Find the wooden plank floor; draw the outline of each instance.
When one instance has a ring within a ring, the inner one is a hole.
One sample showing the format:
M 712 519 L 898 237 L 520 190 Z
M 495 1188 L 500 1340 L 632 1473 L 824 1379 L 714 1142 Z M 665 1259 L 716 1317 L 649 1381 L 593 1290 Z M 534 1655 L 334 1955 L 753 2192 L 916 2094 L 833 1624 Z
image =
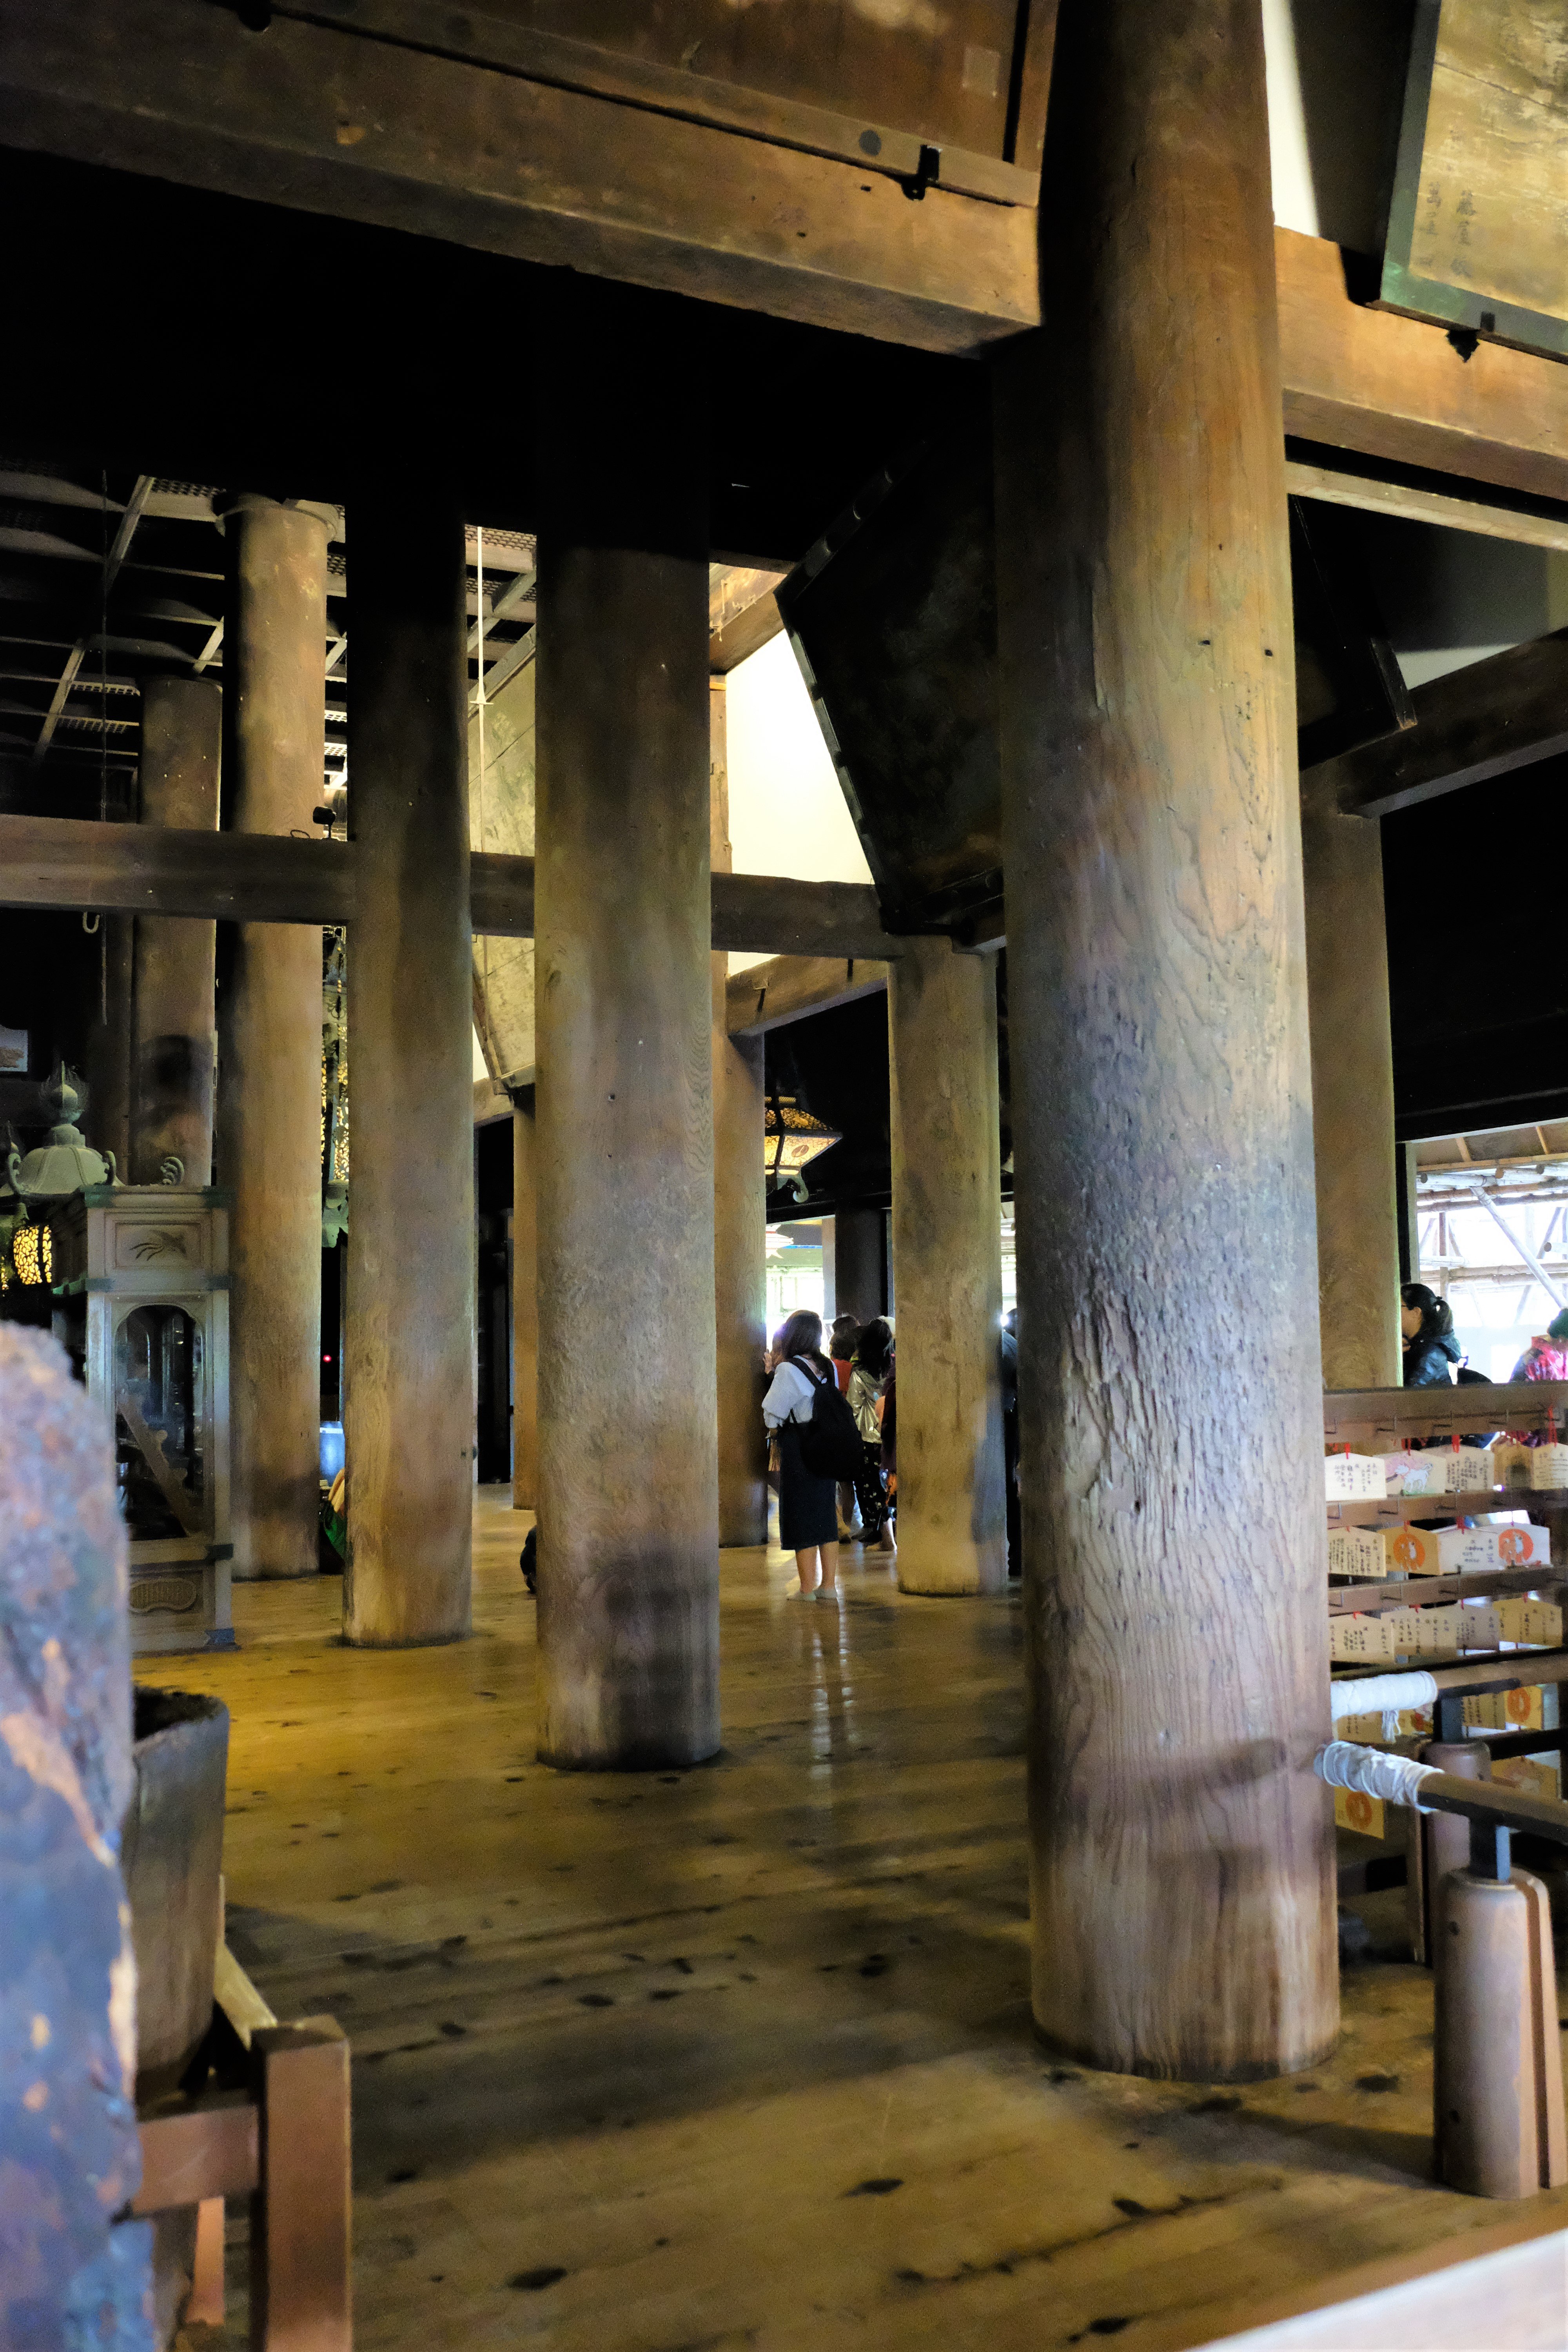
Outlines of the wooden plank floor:
M 589 2352 L 891 2352 L 912 2347 L 1041 2352 L 1114 2335 L 1139 2352 L 1171 2352 L 1236 2324 L 1246 2304 L 1511 2213 L 1430 2186 L 1431 1981 L 1413 1967 L 1373 1963 L 1346 1972 L 1342 2045 L 1312 2076 L 1226 2092 L 1093 2074 L 1054 2063 L 1031 2039 L 1027 1998 L 1018 1603 L 900 1597 L 882 1556 L 849 1551 L 842 1610 L 787 1599 L 793 1578 L 777 1551 L 723 1556 L 725 1752 L 706 1769 L 654 1776 L 555 1775 L 533 1762 L 533 1610 L 516 1570 L 524 1518 L 498 1489 L 478 1499 L 474 1639 L 440 1651 L 353 1653 L 338 1641 L 338 1580 L 236 1588 L 237 1654 L 143 1662 L 143 1678 L 223 1696 L 233 1713 L 226 1862 L 231 1943 L 280 2016 L 331 2012 L 353 2040 L 357 2342 L 363 2352 L 538 2344 Z

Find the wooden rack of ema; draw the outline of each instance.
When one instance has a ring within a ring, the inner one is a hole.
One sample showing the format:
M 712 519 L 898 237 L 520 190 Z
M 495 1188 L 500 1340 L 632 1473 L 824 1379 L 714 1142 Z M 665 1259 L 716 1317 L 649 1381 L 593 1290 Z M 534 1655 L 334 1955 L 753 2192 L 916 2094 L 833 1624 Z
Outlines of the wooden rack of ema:
M 1331 1392 L 1325 1396 L 1325 1484 L 1330 1537 L 1329 1603 L 1331 1664 L 1336 1680 L 1418 1667 L 1432 1673 L 1438 1695 L 1427 1709 L 1342 1717 L 1335 1728 L 1349 1740 L 1406 1748 L 1429 1740 L 1475 1740 L 1494 1778 L 1538 1795 L 1560 1796 L 1564 1777 L 1559 1687 L 1568 1677 L 1563 1612 L 1568 1573 L 1568 1446 L 1555 1442 L 1568 1428 L 1568 1383 L 1518 1383 Z M 1376 1840 L 1385 1834 L 1382 1805 L 1355 1792 L 1335 1792 L 1339 1825 Z M 1489 1449 L 1459 1442 L 1500 1432 Z M 1500 1433 L 1526 1433 L 1539 1442 L 1526 1448 Z

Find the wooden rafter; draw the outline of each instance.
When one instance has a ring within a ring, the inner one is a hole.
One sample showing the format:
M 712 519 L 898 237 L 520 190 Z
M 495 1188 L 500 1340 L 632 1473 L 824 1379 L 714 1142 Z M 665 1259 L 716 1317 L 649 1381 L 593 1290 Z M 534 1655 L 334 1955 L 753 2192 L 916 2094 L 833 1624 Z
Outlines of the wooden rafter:
M 124 561 L 153 488 L 153 477 L 139 476 L 131 498 L 120 511 L 115 535 L 103 562 L 100 595 L 106 600 Z M 34 762 L 41 761 L 47 752 L 66 707 L 69 692 L 92 640 L 87 635 L 79 638 L 68 653 L 31 753 Z
M 1412 699 L 1416 723 L 1407 731 L 1349 755 L 1339 762 L 1339 803 L 1345 813 L 1368 817 L 1387 815 L 1470 784 L 1494 778 L 1568 751 L 1568 628 L 1447 673 L 1415 690 Z

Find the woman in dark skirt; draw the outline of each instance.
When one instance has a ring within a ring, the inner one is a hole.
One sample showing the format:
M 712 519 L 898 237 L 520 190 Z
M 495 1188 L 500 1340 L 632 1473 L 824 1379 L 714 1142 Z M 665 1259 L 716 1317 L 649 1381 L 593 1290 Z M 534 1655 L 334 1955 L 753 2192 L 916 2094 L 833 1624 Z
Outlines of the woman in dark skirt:
M 811 1420 L 816 1389 L 825 1383 L 837 1385 L 833 1367 L 822 1351 L 823 1323 L 817 1315 L 803 1309 L 789 1317 L 775 1342 L 776 1370 L 763 1405 L 765 1424 L 779 1444 L 780 1542 L 784 1550 L 795 1553 L 799 1596 L 837 1601 L 837 1485 L 832 1477 L 818 1477 L 805 1468 L 800 1458 L 800 1427 Z

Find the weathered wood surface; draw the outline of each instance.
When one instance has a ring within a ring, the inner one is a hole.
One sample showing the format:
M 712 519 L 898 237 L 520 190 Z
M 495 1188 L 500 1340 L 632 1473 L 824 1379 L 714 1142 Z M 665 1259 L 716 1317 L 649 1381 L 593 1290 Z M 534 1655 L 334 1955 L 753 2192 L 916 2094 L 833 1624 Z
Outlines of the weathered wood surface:
M 1394 1383 L 1400 1378 L 1399 1262 L 1395 1192 L 1393 1065 L 1380 828 L 1341 814 L 1328 768 L 1303 777 L 1300 799 L 1307 971 L 1310 1037 L 1320 1313 L 1324 1381 L 1337 1389 Z
M 144 1185 L 160 1181 L 166 1155 L 181 1160 L 185 1185 L 200 1188 L 211 1182 L 214 1108 L 216 929 L 212 921 L 146 917 L 137 924 L 134 945 L 132 1089 L 129 1182 Z M 141 694 L 142 745 L 138 781 L 142 827 L 217 833 L 223 690 L 215 680 L 148 676 Z
M 1042 207 L 1047 336 L 1023 341 L 997 367 L 998 599 L 1028 1668 L 1035 2017 L 1049 2042 L 1102 2067 L 1190 2078 L 1240 2079 L 1302 2067 L 1332 2047 L 1338 2021 L 1331 1822 L 1309 1766 L 1328 1728 L 1324 1532 L 1308 1037 L 1288 562 L 1261 26 L 1253 0 L 1106 0 L 1061 22 Z
M 714 950 L 758 950 L 801 957 L 888 958 L 901 952 L 901 941 L 883 929 L 876 892 L 870 885 L 841 882 L 801 882 L 792 877 L 715 873 L 710 883 L 710 940 Z M 521 937 L 535 936 L 535 861 L 521 856 L 476 856 L 474 859 L 473 919 L 476 932 Z
M 769 593 L 741 611 L 710 635 L 709 660 L 711 674 L 726 675 L 783 631 L 784 624 L 774 595 Z
M 776 1550 L 727 1555 L 722 1591 L 726 1758 L 719 1769 L 660 1780 L 555 1774 L 532 1761 L 536 1621 L 517 1578 L 521 1521 L 499 1488 L 476 1496 L 474 1641 L 370 1660 L 338 1644 L 332 1580 L 238 1591 L 239 1649 L 191 1662 L 233 1707 L 243 1810 L 226 1826 L 232 1931 L 277 2010 L 354 2018 L 356 2323 L 363 2343 L 503 2352 L 528 2308 L 549 2342 L 605 2352 L 745 2339 L 876 2352 L 986 2345 L 996 2352 L 1100 2352 L 1092 2321 L 1135 2315 L 1115 2340 L 1157 2352 L 1213 2342 L 1289 2296 L 1331 2305 L 1363 2263 L 1489 2242 L 1500 2210 L 1431 2182 L 1432 1986 L 1426 1970 L 1372 1963 L 1344 1972 L 1345 2033 L 1321 2069 L 1228 2092 L 1041 2064 L 1028 2046 L 1023 1699 L 1016 1601 L 946 1605 L 899 1596 L 883 1555 L 846 1549 L 841 1612 L 788 1601 L 794 1569 Z M 1562 2229 L 1568 2192 L 1521 2208 L 1521 2221 Z M 508 2291 L 507 2278 L 545 2268 L 563 2274 L 535 2293 Z M 1398 2336 L 1339 2337 L 1383 2352 Z
M 541 389 L 555 482 L 539 536 L 540 602 L 552 622 L 541 637 L 537 681 L 539 1471 L 540 1755 L 557 1765 L 633 1768 L 690 1764 L 719 1746 L 717 1474 L 715 1416 L 707 546 L 700 387 L 694 373 L 643 386 L 634 431 L 593 374 L 592 295 L 574 289 L 555 325 Z M 628 510 L 640 511 L 639 540 L 668 551 L 646 553 L 616 544 Z
M 0 40 L 0 137 L 10 143 L 741 306 L 930 349 L 974 351 L 1036 318 L 1032 211 L 937 189 L 911 204 L 895 181 L 848 163 L 438 55 L 275 14 L 262 40 L 228 11 L 154 0 L 40 0 L 7 16 Z
M 142 2179 L 132 2210 L 146 2215 L 193 2205 L 211 2198 L 228 2199 L 253 2193 L 259 2179 L 259 2113 L 245 2092 L 211 2092 L 197 2101 L 142 2120 L 140 2128 L 142 2164 Z
M 350 2047 L 335 2021 L 326 2015 L 258 2029 L 252 2035 L 251 2056 L 261 2117 L 258 2192 L 251 2209 L 250 2284 L 252 2344 L 268 2348 L 309 2347 L 309 2352 L 352 2352 Z
M 766 1206 L 763 1039 L 753 1033 L 736 1037 L 728 1027 L 728 955 L 716 950 L 711 957 L 711 1038 L 714 1148 L 714 1252 L 719 1486 L 719 1540 L 721 1548 L 764 1542 L 767 1529 L 766 1443 L 760 1408 L 765 1389 Z M 731 870 L 725 688 L 721 678 L 710 685 L 710 861 L 715 877 Z
M 126 1552 L 110 1450 L 100 1414 L 72 1378 L 65 1352 L 47 1335 L 0 1324 L 0 1980 L 1 2176 L 0 2341 L 12 2343 L 148 2342 L 149 2232 L 110 2225 L 136 2191 L 140 2168 L 133 2105 L 136 2063 L 135 1969 L 118 1857 L 120 1825 L 132 1789 Z
M 1363 472 L 1342 464 L 1287 454 L 1286 480 L 1289 494 L 1413 520 L 1436 523 L 1447 528 L 1568 553 L 1568 509 L 1545 501 L 1484 494 L 1480 487 L 1373 459 Z
M 883 929 L 876 892 L 869 884 L 823 881 L 803 884 L 789 878 L 740 873 L 712 877 L 712 947 L 739 951 L 757 950 L 798 956 L 888 959 L 901 953 L 901 941 Z
M 352 923 L 357 917 L 361 845 L 231 831 L 209 834 L 0 814 L 0 905 L 82 908 L 245 920 L 253 925 Z M 870 886 L 742 874 L 712 877 L 710 934 L 714 949 L 805 958 L 886 959 L 901 951 L 901 940 L 883 930 L 875 891 Z M 471 861 L 471 921 L 475 934 L 531 940 L 535 931 L 535 861 L 531 856 L 474 852 Z
M 471 1114 L 472 945 L 468 903 L 468 690 L 462 518 L 457 501 L 437 487 L 366 486 L 353 509 L 357 568 L 349 702 L 350 817 L 359 856 L 358 917 L 347 952 L 348 1033 L 353 1099 L 344 1352 L 348 1541 L 343 1587 L 345 1637 L 359 1645 L 389 1646 L 455 1640 L 468 1631 L 473 1444 L 474 1226 Z
M 1568 632 L 1567 627 L 1438 677 L 1414 690 L 1415 728 L 1332 762 L 1338 804 L 1349 816 L 1380 817 L 1568 751 Z
M 1568 357 L 1568 210 L 1564 198 L 1563 156 L 1568 142 L 1563 16 L 1553 0 L 1482 0 L 1480 5 L 1426 13 L 1415 41 L 1381 288 L 1383 300 L 1420 316 L 1499 333 L 1510 341 Z
M 1465 362 L 1440 327 L 1360 306 L 1347 293 L 1342 256 L 1332 242 L 1274 230 L 1285 431 L 1289 435 L 1560 500 L 1568 499 L 1568 371 L 1552 361 L 1485 342 Z
M 354 910 L 355 845 L 248 830 L 197 831 L 185 827 L 112 825 L 93 821 L 0 814 L 0 905 L 120 910 L 135 914 L 321 926 L 349 920 Z M 320 749 L 312 803 L 320 797 Z M 310 825 L 309 807 L 295 821 Z
M 235 1577 L 313 1575 L 318 1569 L 321 1260 L 321 945 L 318 929 L 268 923 L 240 899 L 220 1006 L 221 1074 L 217 1108 L 217 1175 L 230 1190 L 232 1519 Z M 235 834 L 281 835 L 308 827 L 321 792 L 328 526 L 321 514 L 247 495 L 227 517 L 223 764 L 225 798 Z M 181 836 L 136 828 L 136 835 L 163 845 Z M 226 837 L 203 835 L 209 856 Z
M 1007 1571 L 999 1352 L 1001 1318 L 1000 1176 L 995 970 L 993 960 L 954 954 L 945 941 L 920 941 L 893 966 L 889 999 L 893 1259 L 899 1335 L 898 1426 L 899 1455 L 898 1579 L 903 1591 L 930 1594 L 993 1593 L 1005 1590 Z
M 1033 205 L 1037 194 L 1038 162 L 1023 170 L 1001 160 L 1011 58 L 993 53 L 994 89 L 984 90 L 966 68 L 975 47 L 998 33 L 994 0 L 963 0 L 934 24 L 918 12 L 867 11 L 861 0 L 836 0 L 808 26 L 771 27 L 759 38 L 730 0 L 688 5 L 637 25 L 636 54 L 589 16 L 583 38 L 565 37 L 489 10 L 455 19 L 440 0 L 355 0 L 353 30 L 521 75 L 531 80 L 619 100 L 852 163 L 862 175 L 914 176 L 924 141 L 941 145 L 941 185 L 1004 203 Z M 1037 19 L 1055 12 L 1037 0 L 1028 24 L 1042 132 L 1044 113 Z M 306 2 L 275 11 L 309 21 L 321 15 Z M 850 113 L 858 88 L 864 108 Z
M 879 959 L 783 956 L 728 975 L 726 986 L 727 1024 L 731 1037 L 756 1036 L 813 1013 L 886 990 L 889 963 Z
M 88 1031 L 87 1076 L 94 1144 L 101 1150 L 114 1152 L 117 1168 L 129 1170 L 131 1151 L 132 1080 L 132 1019 L 134 974 L 134 923 L 127 915 L 113 913 L 103 918 L 100 992 Z M 0 862 L 0 884 L 3 887 L 4 866 Z
M 141 1686 L 135 1696 L 133 1750 L 134 1787 L 122 1826 L 121 1863 L 131 1910 L 137 1969 L 138 2099 L 145 2103 L 175 2089 L 210 2029 L 219 1921 L 229 1721 L 227 1709 L 213 1698 Z
M 1483 1390 L 1456 1386 L 1407 1389 L 1396 1386 L 1365 1391 L 1330 1391 L 1321 1399 L 1325 1434 L 1336 1444 L 1342 1442 L 1342 1433 L 1354 1428 L 1427 1434 L 1513 1427 L 1544 1428 L 1548 1414 L 1554 1412 L 1559 1428 L 1568 1432 L 1568 1382 L 1499 1382 Z
M 226 10 L 181 7 L 173 0 L 38 0 L 8 15 L 0 41 L 0 136 L 10 143 L 421 234 L 936 350 L 977 350 L 1038 322 L 1038 277 L 1029 208 L 937 189 L 910 205 L 895 181 L 853 163 L 464 61 L 447 31 L 440 56 L 276 13 L 263 42 Z M 1568 498 L 1568 391 L 1550 361 L 1485 344 L 1465 366 L 1438 329 L 1352 303 L 1335 245 L 1278 231 L 1286 428 L 1312 439 Z M 1047 41 L 1035 42 L 1032 12 L 1026 113 L 1037 128 Z

